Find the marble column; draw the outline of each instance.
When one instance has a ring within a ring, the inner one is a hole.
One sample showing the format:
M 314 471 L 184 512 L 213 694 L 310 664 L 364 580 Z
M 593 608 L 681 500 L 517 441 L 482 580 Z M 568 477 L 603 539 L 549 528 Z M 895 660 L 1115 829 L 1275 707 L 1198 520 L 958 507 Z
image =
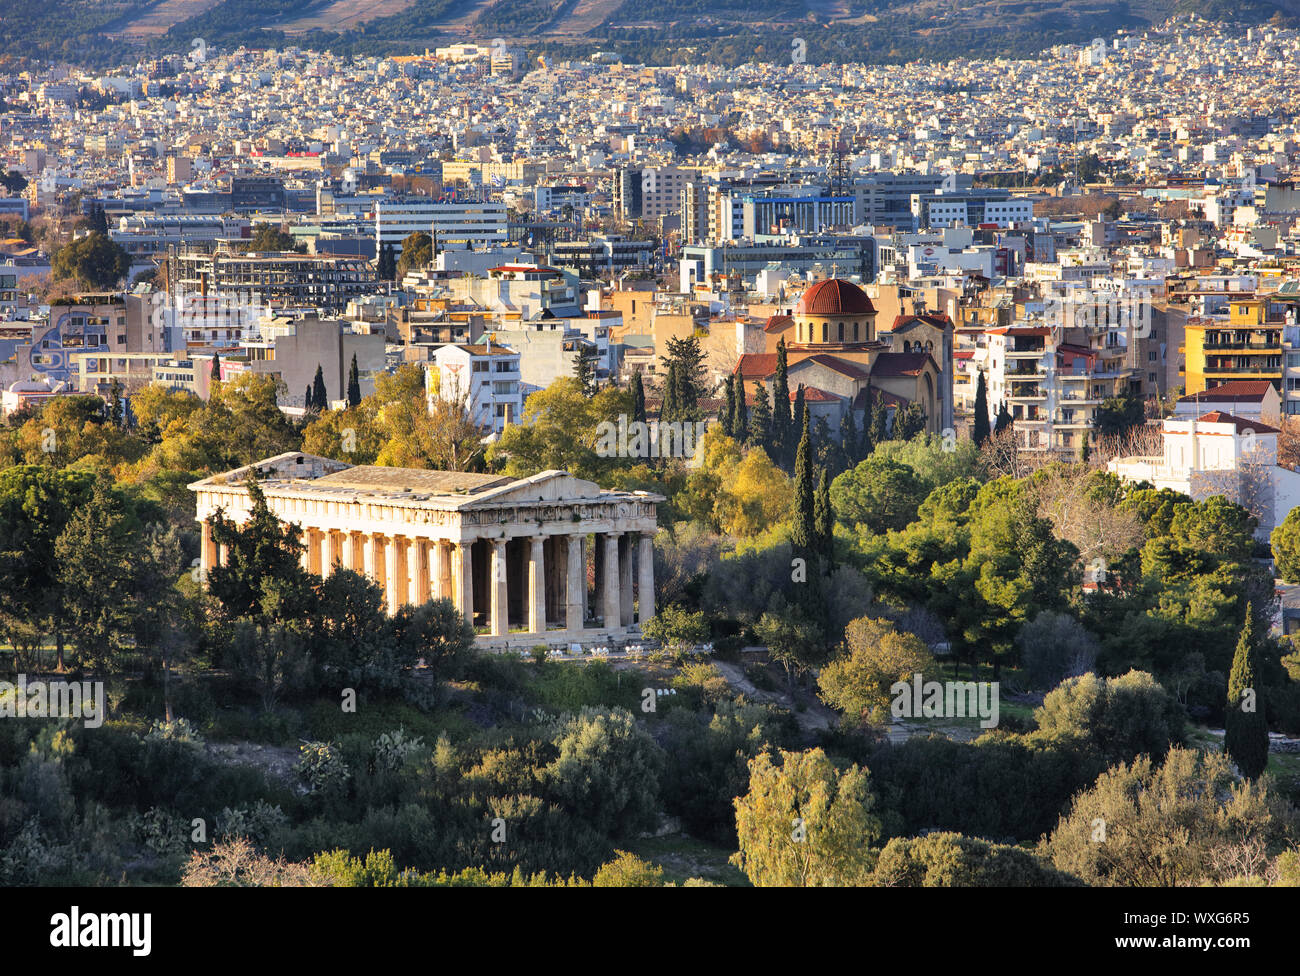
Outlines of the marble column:
M 620 599 L 621 604 L 620 625 L 628 628 L 633 622 L 634 607 L 633 572 L 634 538 L 631 534 L 623 534 L 619 541 L 620 557 Z
M 574 632 L 582 630 L 584 625 L 584 609 L 586 582 L 584 561 L 586 536 L 581 534 L 568 536 L 567 569 L 565 605 L 565 626 L 568 631 Z
M 449 599 L 454 599 L 453 569 L 453 553 L 455 545 L 439 541 L 436 546 L 440 554 L 440 596 Z
M 325 530 L 321 532 L 320 561 L 320 576 L 327 579 L 333 570 L 337 557 L 337 552 L 333 530 Z
M 546 633 L 546 598 L 544 549 L 545 537 L 537 536 L 530 539 L 531 546 L 528 570 L 529 596 L 528 629 L 530 633 L 541 634 Z
M 395 614 L 401 604 L 401 593 L 399 588 L 398 563 L 398 540 L 393 537 L 386 537 L 383 544 L 384 548 L 385 589 L 389 614 Z
M 455 598 L 457 605 L 472 626 L 474 622 L 474 604 L 472 548 L 470 542 L 461 542 L 452 547 L 452 554 L 455 583 Z
M 362 539 L 363 573 L 372 580 L 378 581 L 379 577 L 377 567 L 378 561 L 376 557 L 377 537 L 371 533 L 364 533 Z
M 430 598 L 441 598 L 447 595 L 443 587 L 443 569 L 445 558 L 442 540 L 430 540 L 427 545 L 427 560 L 425 570 L 427 574 Z
M 206 582 L 206 574 L 216 563 L 216 547 L 213 539 L 211 522 L 205 519 L 201 524 L 201 547 L 200 566 Z
M 508 590 L 506 560 L 506 540 L 499 539 L 492 542 L 490 594 L 491 592 L 490 631 L 493 636 L 504 636 L 509 633 L 508 610 Z
M 619 540 L 621 533 L 604 533 L 603 566 L 604 573 L 603 586 L 603 600 L 604 628 L 609 629 L 616 629 L 620 627 L 622 609 L 619 588 L 620 583 L 619 560 Z
M 640 547 L 638 561 L 638 622 L 642 626 L 652 618 L 655 613 L 653 532 L 642 532 L 640 538 Z
M 407 540 L 406 561 L 408 601 L 413 605 L 422 604 L 427 598 L 427 586 L 425 586 L 425 573 L 427 567 L 422 558 L 421 548 L 422 544 L 421 540 L 411 538 Z

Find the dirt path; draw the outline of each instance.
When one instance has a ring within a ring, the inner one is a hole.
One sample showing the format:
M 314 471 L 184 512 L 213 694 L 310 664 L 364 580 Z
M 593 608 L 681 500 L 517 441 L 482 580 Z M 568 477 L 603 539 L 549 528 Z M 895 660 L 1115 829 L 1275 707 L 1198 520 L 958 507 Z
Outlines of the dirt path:
M 741 665 L 714 659 L 713 663 L 727 680 L 730 686 L 755 702 L 775 704 L 790 710 L 800 728 L 809 733 L 832 728 L 837 721 L 836 714 L 819 702 L 802 702 L 806 707 L 801 711 L 795 707 L 795 702 L 788 693 L 766 691 L 758 688 L 746 676 Z

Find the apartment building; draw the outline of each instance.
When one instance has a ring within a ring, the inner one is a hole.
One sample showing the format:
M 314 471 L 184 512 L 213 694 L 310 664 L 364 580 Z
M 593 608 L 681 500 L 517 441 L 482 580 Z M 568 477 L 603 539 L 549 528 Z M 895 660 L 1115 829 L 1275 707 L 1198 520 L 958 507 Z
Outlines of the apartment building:
M 487 341 L 474 345 L 463 344 L 447 345 L 434 350 L 426 367 L 426 396 L 457 400 L 463 403 L 469 416 L 474 423 L 488 431 L 499 434 L 508 424 L 517 423 L 522 415 L 522 406 L 520 356 L 515 350 Z
M 379 200 L 374 205 L 374 228 L 376 249 L 390 243 L 399 254 L 404 239 L 411 234 L 419 232 L 435 236 L 438 247 L 472 248 L 501 245 L 508 240 L 508 210 L 504 202 L 457 200 L 441 200 L 429 198 L 408 198 L 397 200 Z
M 1185 393 L 1194 394 L 1231 381 L 1266 379 L 1282 387 L 1284 310 L 1282 304 L 1251 295 L 1229 298 L 1227 319 L 1217 317 L 1188 320 L 1184 328 L 1183 367 L 1179 370 L 1185 381 Z

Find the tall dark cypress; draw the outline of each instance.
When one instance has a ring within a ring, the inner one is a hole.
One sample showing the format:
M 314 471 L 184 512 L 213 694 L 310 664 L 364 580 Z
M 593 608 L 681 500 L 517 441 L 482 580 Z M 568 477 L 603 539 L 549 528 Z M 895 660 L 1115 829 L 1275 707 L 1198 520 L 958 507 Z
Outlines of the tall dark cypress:
M 754 407 L 749 416 L 748 439 L 753 446 L 764 448 L 770 455 L 771 451 L 770 437 L 771 411 L 768 399 L 767 389 L 763 383 L 759 382 L 756 386 Z
M 1225 726 L 1224 749 L 1243 776 L 1249 779 L 1257 779 L 1263 772 L 1268 762 L 1268 733 L 1259 678 L 1256 642 L 1253 635 L 1253 609 L 1248 603 L 1244 623 L 1235 652 L 1229 677 L 1227 701 L 1225 707 Z
M 729 374 L 724 381 L 724 400 L 719 412 L 719 422 L 722 432 L 727 436 L 732 436 L 732 422 L 735 409 L 735 377 Z
M 817 539 L 817 548 L 828 569 L 833 567 L 834 554 L 833 533 L 834 515 L 829 493 L 830 478 L 827 470 L 824 467 L 821 471 L 814 506 L 814 521 Z
M 660 423 L 670 423 L 677 420 L 680 408 L 677 398 L 680 388 L 680 383 L 678 379 L 678 368 L 676 362 L 669 362 L 668 371 L 663 384 L 661 393 L 662 397 L 659 415 Z
M 843 413 L 840 424 L 840 440 L 842 464 L 845 469 L 854 467 L 859 459 L 858 453 L 861 447 L 854 412 L 850 403 L 848 408 Z
M 1000 433 L 1012 425 L 1013 419 L 1004 400 L 1001 404 L 998 412 L 994 429 L 995 433 Z
M 801 383 L 796 390 L 792 421 L 792 431 L 797 432 L 802 431 L 805 425 L 806 415 L 805 387 Z M 790 450 L 789 455 L 790 464 L 794 462 L 794 451 Z
M 644 424 L 646 420 L 645 397 L 644 388 L 640 369 L 634 372 L 631 384 L 632 406 L 632 421 Z
M 799 429 L 798 417 L 792 417 L 790 403 L 786 344 L 783 336 L 777 344 L 777 358 L 772 395 L 772 442 L 777 462 L 783 465 L 792 462 L 794 450 L 793 439 Z
M 889 437 L 888 410 L 882 395 L 876 392 L 872 406 L 870 429 L 870 435 L 873 448 L 884 442 Z
M 312 385 L 308 384 L 305 389 L 304 400 L 305 411 L 312 412 L 316 410 L 315 402 Z
M 346 397 L 349 407 L 357 407 L 361 401 L 361 395 L 358 364 L 355 352 L 351 360 L 348 377 Z
M 324 411 L 328 409 L 328 397 L 324 379 L 322 366 L 318 364 L 312 387 L 312 404 L 313 408 L 319 411 Z
M 811 436 L 806 414 L 796 454 L 792 542 L 795 554 L 807 558 L 815 553 L 817 546 L 814 505 L 814 479 L 812 465 Z
M 977 447 L 982 446 L 990 435 L 990 423 L 985 375 L 981 369 L 978 376 L 977 389 L 974 408 L 973 439 Z
M 219 353 L 214 353 L 210 370 L 210 380 L 216 382 L 221 381 L 221 366 Z
M 737 373 L 736 380 L 736 400 L 732 423 L 733 435 L 736 439 L 742 442 L 747 441 L 749 434 L 749 425 L 750 421 L 747 395 L 745 389 L 744 377 Z

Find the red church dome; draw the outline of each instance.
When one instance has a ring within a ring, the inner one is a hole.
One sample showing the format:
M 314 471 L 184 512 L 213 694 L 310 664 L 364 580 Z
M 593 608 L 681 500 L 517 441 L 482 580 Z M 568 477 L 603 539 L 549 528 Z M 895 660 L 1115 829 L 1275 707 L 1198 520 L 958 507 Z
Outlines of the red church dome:
M 875 309 L 869 298 L 861 288 L 847 280 L 832 278 L 818 282 L 804 292 L 798 303 L 796 310 L 797 314 L 816 316 L 857 316 L 875 314 Z

